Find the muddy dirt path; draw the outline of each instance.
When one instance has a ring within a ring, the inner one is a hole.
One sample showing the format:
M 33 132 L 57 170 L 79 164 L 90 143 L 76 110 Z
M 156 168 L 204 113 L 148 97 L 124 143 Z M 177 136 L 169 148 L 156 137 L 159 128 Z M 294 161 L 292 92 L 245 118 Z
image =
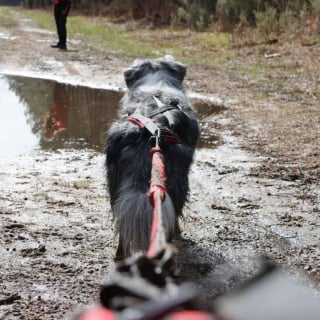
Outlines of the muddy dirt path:
M 203 134 L 220 136 L 215 149 L 198 149 L 190 176 L 191 188 L 190 201 L 185 209 L 182 238 L 175 241 L 179 251 L 178 262 L 182 275 L 179 281 L 192 280 L 209 299 L 224 292 L 255 272 L 258 266 L 257 257 L 264 255 L 284 267 L 293 275 L 303 274 L 308 284 L 319 290 L 320 276 L 319 228 L 320 224 L 319 106 L 315 90 L 319 83 L 314 74 L 319 72 L 316 68 L 310 77 L 305 76 L 302 90 L 292 75 L 285 80 L 275 71 L 270 76 L 274 81 L 265 82 L 245 76 L 232 69 L 232 61 L 223 70 L 191 66 L 186 81 L 188 91 L 209 96 L 219 96 L 223 101 L 224 107 L 217 105 L 216 112 L 204 119 Z M 95 300 L 98 296 L 100 284 L 111 275 L 113 266 L 112 257 L 116 243 L 114 239 L 105 189 L 103 154 L 88 150 L 76 151 L 61 150 L 57 152 L 40 151 L 17 157 L 0 159 L 0 251 L 1 255 L 0 294 L 0 319 L 65 319 L 77 308 Z M 7 74 L 22 74 L 97 87 L 123 88 L 122 72 L 131 62 L 108 50 L 100 50 L 71 38 L 68 52 L 57 51 L 48 46 L 55 41 L 55 34 L 38 28 L 17 12 L 19 26 L 10 29 L 0 28 L 0 72 Z M 286 66 L 300 55 L 304 55 L 304 62 L 312 61 L 303 68 L 309 68 L 320 47 L 302 48 L 299 53 L 292 47 L 272 48 L 282 53 L 282 61 L 262 62 Z M 260 59 L 259 48 L 237 50 L 235 58 L 247 64 Z M 288 108 L 279 108 L 279 101 Z M 305 92 L 311 88 L 313 93 Z

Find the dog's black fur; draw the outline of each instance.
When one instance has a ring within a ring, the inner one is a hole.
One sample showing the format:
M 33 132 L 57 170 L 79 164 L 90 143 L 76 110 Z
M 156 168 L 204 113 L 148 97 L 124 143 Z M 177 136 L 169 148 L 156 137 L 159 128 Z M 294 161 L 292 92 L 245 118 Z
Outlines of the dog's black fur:
M 150 141 L 150 134 L 147 130 L 127 121 L 126 117 L 136 112 L 147 117 L 162 105 L 173 107 L 152 117 L 159 127 L 167 127 L 180 138 L 181 144 L 175 144 L 164 142 L 160 145 L 164 155 L 167 180 L 167 194 L 162 209 L 164 217 L 164 222 L 168 240 L 170 240 L 179 229 L 178 217 L 182 215 L 182 209 L 187 199 L 189 190 L 188 181 L 188 174 L 194 151 L 199 135 L 199 127 L 197 119 L 190 103 L 184 91 L 182 83 L 186 73 L 186 66 L 166 57 L 161 59 L 136 61 L 124 74 L 128 90 L 121 102 L 119 118 L 110 128 L 106 143 L 106 162 L 108 187 L 116 231 L 119 236 L 119 244 L 116 255 L 116 259 L 122 259 L 135 252 L 147 250 L 148 246 L 153 214 L 153 209 L 149 202 L 148 194 L 151 172 L 151 157 L 149 152 L 152 145 Z

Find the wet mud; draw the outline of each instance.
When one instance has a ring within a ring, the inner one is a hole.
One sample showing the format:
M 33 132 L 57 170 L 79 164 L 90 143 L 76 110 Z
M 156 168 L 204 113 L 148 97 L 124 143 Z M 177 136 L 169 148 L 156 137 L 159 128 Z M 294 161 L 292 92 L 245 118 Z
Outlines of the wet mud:
M 19 59 L 12 54 L 26 48 L 23 41 L 26 37 L 47 46 L 55 37 L 52 33 L 38 29 L 29 21 L 23 20 L 23 26 L 13 30 L 0 30 L 5 36 L 0 56 L 1 112 L 5 120 L 1 129 L 0 180 L 0 319 L 66 319 L 81 307 L 96 301 L 101 284 L 113 275 L 113 256 L 117 243 L 114 234 L 105 181 L 103 146 L 105 131 L 117 112 L 117 104 L 123 91 L 122 70 L 129 62 L 110 53 L 114 63 L 106 62 L 104 52 L 70 52 L 67 57 L 59 52 L 49 53 L 45 47 L 39 44 L 40 57 L 35 64 L 34 57 L 37 52 L 27 52 Z M 304 167 L 309 174 L 301 174 L 288 159 L 287 166 L 280 153 L 265 153 L 263 146 L 272 146 L 282 137 L 273 121 L 274 126 L 254 122 L 248 133 L 246 123 L 267 116 L 266 110 L 250 118 L 256 109 L 245 108 L 239 112 L 238 104 L 247 98 L 248 92 L 234 91 L 235 97 L 229 98 L 230 89 L 234 84 L 230 76 L 219 74 L 216 83 L 212 72 L 212 82 L 200 80 L 208 75 L 193 67 L 187 83 L 191 89 L 201 88 L 202 97 L 190 91 L 190 96 L 199 113 L 202 135 L 190 174 L 190 198 L 185 208 L 181 236 L 173 241 L 178 249 L 177 265 L 180 271 L 179 283 L 190 281 L 195 283 L 201 295 L 209 301 L 235 287 L 258 270 L 260 257 L 264 256 L 283 268 L 293 279 L 302 276 L 305 283 L 317 297 L 320 291 L 320 254 L 319 250 L 320 204 L 319 187 L 316 172 L 318 163 Z M 265 129 L 264 141 L 252 128 Z M 224 101 L 212 96 L 216 91 L 218 84 Z M 9 127 L 12 119 L 21 120 L 18 128 Z M 110 84 L 119 90 L 110 90 Z M 22 31 L 28 28 L 34 32 Z
M 26 121 L 37 141 L 29 151 L 0 158 L 1 178 L 1 247 L 2 293 L 0 297 L 1 315 L 3 319 L 37 319 L 36 313 L 41 313 L 46 320 L 68 317 L 78 308 L 97 299 L 101 284 L 112 275 L 114 250 L 116 246 L 105 183 L 103 144 L 106 129 L 116 115 L 117 105 L 123 93 L 69 85 L 41 79 L 2 76 L 11 91 L 17 96 Z M 177 264 L 180 275 L 176 282 L 192 281 L 197 284 L 199 290 L 206 301 L 226 292 L 254 274 L 259 268 L 259 257 L 265 256 L 283 266 L 287 266 L 294 275 L 303 270 L 317 277 L 320 271 L 317 253 L 318 230 L 317 207 L 298 197 L 300 191 L 295 182 L 258 178 L 251 172 L 263 161 L 263 157 L 252 157 L 241 148 L 237 139 L 221 128 L 227 108 L 219 103 L 214 103 L 209 100 L 193 99 L 194 105 L 198 111 L 202 134 L 190 175 L 191 189 L 190 200 L 185 209 L 182 222 L 183 232 L 175 241 L 178 251 Z M 23 146 L 24 137 L 17 130 L 18 140 Z M 292 214 L 293 208 L 300 214 Z

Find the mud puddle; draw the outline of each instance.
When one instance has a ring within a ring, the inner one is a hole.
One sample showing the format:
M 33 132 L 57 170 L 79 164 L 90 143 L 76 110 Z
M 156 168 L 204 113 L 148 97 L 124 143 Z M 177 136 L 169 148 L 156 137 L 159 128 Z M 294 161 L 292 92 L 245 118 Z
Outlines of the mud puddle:
M 44 150 L 91 148 L 98 151 L 102 151 L 104 136 L 108 125 L 116 115 L 118 102 L 121 97 L 120 92 L 69 85 L 49 80 L 15 76 L 2 76 L 0 80 L 2 113 L 5 125 L 1 127 L 1 135 L 4 139 L 1 154 L 6 155 L 18 155 L 39 149 Z
M 0 88 L 3 124 L 0 128 L 1 146 L 0 156 L 10 156 L 19 155 L 38 150 L 77 149 L 87 148 L 102 152 L 105 138 L 105 134 L 111 122 L 115 119 L 119 102 L 124 92 L 113 90 L 98 89 L 61 83 L 51 80 L 32 78 L 27 77 L 2 75 L 0 79 Z M 205 118 L 220 111 L 221 107 L 209 101 L 194 97 L 193 102 L 199 116 L 203 134 L 198 147 L 203 148 L 213 147 L 220 142 L 219 136 L 212 134 Z

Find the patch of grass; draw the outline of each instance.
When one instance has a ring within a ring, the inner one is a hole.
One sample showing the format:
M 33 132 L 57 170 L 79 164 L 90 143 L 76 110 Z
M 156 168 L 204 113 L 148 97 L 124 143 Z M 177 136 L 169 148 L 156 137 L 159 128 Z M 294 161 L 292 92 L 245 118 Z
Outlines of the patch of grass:
M 94 41 L 95 46 L 99 48 L 107 47 L 113 50 L 121 52 L 124 56 L 136 56 L 155 57 L 154 48 L 143 43 L 136 42 L 131 33 L 120 28 L 122 26 L 112 25 L 113 26 L 104 25 L 104 21 L 98 20 L 94 18 L 84 16 L 70 15 L 67 25 L 68 33 L 69 37 L 80 39 L 89 44 Z M 51 30 L 55 30 L 55 22 L 52 13 L 47 12 L 40 10 L 23 10 L 25 15 L 34 21 L 36 21 L 39 26 Z
M 216 51 L 228 47 L 231 41 L 231 35 L 227 33 L 217 32 L 209 32 L 199 33 L 187 30 L 174 30 L 170 29 L 152 30 L 143 27 L 127 30 L 122 25 L 112 24 L 105 18 L 90 17 L 71 14 L 68 20 L 68 33 L 71 38 L 81 39 L 85 43 L 94 43 L 94 47 L 111 49 L 127 57 L 136 57 L 153 58 L 169 54 L 173 55 L 176 59 L 189 64 L 202 64 L 215 65 L 226 62 L 233 57 L 233 53 L 229 51 L 220 52 L 217 55 Z M 52 13 L 41 10 L 24 10 L 24 14 L 38 23 L 40 27 L 52 30 L 56 30 Z
M 102 47 L 106 47 L 120 52 L 126 56 L 139 56 L 154 57 L 154 48 L 146 43 L 137 42 L 133 36 L 132 32 L 124 30 L 120 28 L 122 26 L 115 25 L 105 26 L 97 23 L 91 19 L 83 16 L 75 16 L 70 18 L 69 27 L 70 35 L 75 37 L 84 39 L 88 41 L 94 41 L 97 46 Z
M 18 23 L 16 19 L 13 14 L 12 10 L 6 7 L 0 7 L 0 26 L 7 28 L 11 28 L 17 26 Z
M 21 9 L 22 14 L 26 16 L 28 18 L 34 21 L 41 27 L 46 29 L 53 30 L 55 29 L 55 23 L 52 11 L 35 10 Z
M 185 63 L 190 64 L 201 65 L 214 66 L 226 63 L 228 61 L 234 57 L 234 53 L 229 50 L 224 50 L 228 48 L 231 40 L 230 34 L 217 32 L 204 33 L 190 32 L 187 46 L 184 41 L 182 45 L 176 46 L 182 48 L 182 55 L 174 55 L 179 59 L 184 60 Z
M 268 68 L 265 68 L 264 66 L 256 64 L 249 64 L 237 63 L 233 65 L 233 67 L 234 69 L 242 73 L 247 74 L 249 73 L 255 75 L 265 75 Z
M 217 32 L 205 33 L 200 33 L 187 30 L 181 30 L 161 29 L 161 31 L 157 30 L 145 30 L 139 29 L 132 32 L 132 36 L 135 40 L 136 43 L 142 43 L 153 48 L 153 53 L 158 53 L 158 55 L 170 54 L 180 61 L 189 64 L 195 64 L 199 65 L 203 64 L 210 65 L 215 65 L 226 62 L 233 57 L 233 53 L 222 50 L 229 46 L 231 38 L 230 34 Z M 216 54 L 218 50 L 220 54 Z
M 218 48 L 222 48 L 228 46 L 231 42 L 232 39 L 231 34 L 223 32 L 203 32 L 201 33 L 193 33 L 193 38 L 194 42 L 199 44 L 202 49 L 212 50 L 213 49 Z

